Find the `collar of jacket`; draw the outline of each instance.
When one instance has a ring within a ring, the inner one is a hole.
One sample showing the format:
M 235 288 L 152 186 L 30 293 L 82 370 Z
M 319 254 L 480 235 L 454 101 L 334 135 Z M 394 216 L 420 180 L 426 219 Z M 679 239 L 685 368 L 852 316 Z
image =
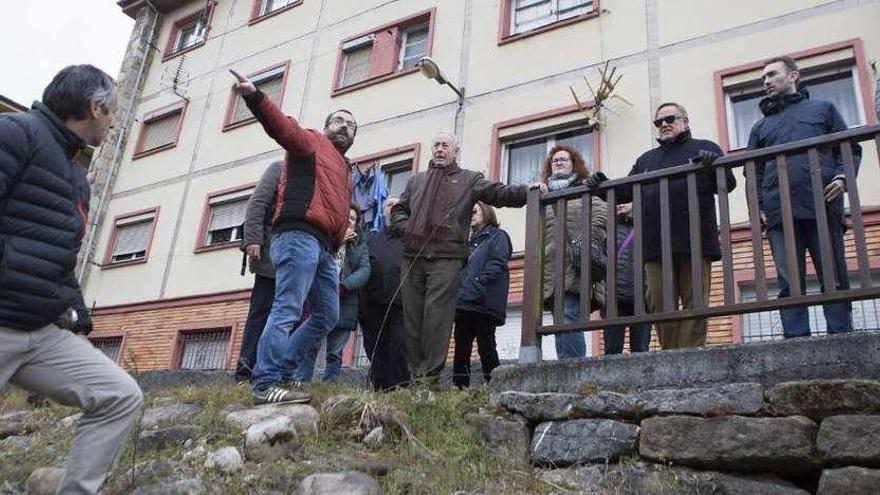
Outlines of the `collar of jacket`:
M 679 145 L 688 141 L 691 139 L 691 129 L 687 129 L 669 141 L 663 141 L 658 138 L 657 141 L 661 147 L 670 147 Z
M 49 109 L 41 102 L 35 101 L 30 112 L 42 118 L 48 122 L 50 131 L 55 139 L 62 145 L 68 158 L 72 158 L 81 150 L 85 147 L 84 141 L 68 127 Z
M 809 94 L 806 89 L 802 89 L 796 93 L 764 98 L 759 103 L 759 107 L 765 117 L 766 116 L 778 113 L 787 107 L 793 105 L 809 98 Z
M 439 167 L 434 164 L 433 160 L 430 160 L 428 166 L 429 169 L 438 169 L 443 171 L 444 175 L 450 175 L 461 170 L 457 162 L 449 164 L 444 167 Z
M 475 243 L 479 238 L 487 236 L 494 230 L 498 227 L 490 224 L 487 224 L 482 228 L 471 236 L 470 242 Z

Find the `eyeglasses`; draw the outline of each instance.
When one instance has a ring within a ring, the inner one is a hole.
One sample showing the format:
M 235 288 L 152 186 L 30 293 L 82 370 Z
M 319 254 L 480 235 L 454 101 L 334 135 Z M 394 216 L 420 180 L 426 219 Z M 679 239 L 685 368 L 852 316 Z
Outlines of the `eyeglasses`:
M 551 161 L 551 163 L 566 163 L 571 162 L 571 159 L 567 157 L 562 157 L 558 158 L 553 158 Z
M 335 117 L 331 119 L 330 118 L 329 124 L 341 125 L 344 124 L 349 127 L 354 128 L 356 128 L 357 123 L 352 120 L 348 120 L 341 117 Z
M 665 117 L 653 120 L 653 124 L 657 129 L 661 128 L 665 124 L 670 125 L 680 118 L 682 117 L 674 115 L 670 115 Z

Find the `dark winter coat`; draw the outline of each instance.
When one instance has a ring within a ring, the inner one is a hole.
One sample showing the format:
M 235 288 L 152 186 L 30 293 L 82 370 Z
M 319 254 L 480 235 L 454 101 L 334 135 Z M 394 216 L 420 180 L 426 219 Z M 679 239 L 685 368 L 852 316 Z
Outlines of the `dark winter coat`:
M 712 141 L 692 138 L 689 130 L 682 133 L 670 143 L 661 142 L 660 146 L 640 155 L 629 174 L 630 176 L 664 169 L 686 164 L 702 150 L 707 150 L 719 154 L 723 153 L 720 147 Z M 701 229 L 700 235 L 702 255 L 717 261 L 721 256 L 714 196 L 717 191 L 715 169 L 710 167 L 702 173 L 697 173 L 697 183 Z M 670 190 L 669 203 L 671 230 L 672 254 L 691 255 L 690 239 L 687 182 L 684 175 L 669 181 Z M 642 224 L 644 233 L 643 252 L 645 261 L 659 261 L 661 257 L 661 210 L 659 181 L 642 185 Z M 631 200 L 631 188 L 618 188 L 618 203 L 624 203 Z M 728 191 L 734 190 L 737 182 L 729 168 L 726 173 Z
M 285 149 L 287 153 L 281 172 L 273 219 L 274 231 L 301 230 L 311 233 L 332 251 L 336 251 L 343 243 L 345 232 L 348 227 L 349 209 L 352 194 L 348 161 L 322 132 L 312 129 L 303 129 L 296 120 L 284 114 L 273 101 L 259 90 L 244 98 L 247 105 L 269 136 Z
M 575 199 L 567 201 L 565 216 L 566 234 L 564 286 L 566 294 L 579 294 L 580 271 L 574 268 L 572 260 L 572 240 L 582 235 L 582 227 L 583 216 L 580 199 Z M 557 251 L 555 232 L 559 222 L 556 217 L 554 207 L 547 205 L 546 210 L 546 217 L 544 233 L 543 284 L 543 294 L 545 303 L 549 305 L 554 294 L 553 280 Z M 590 237 L 591 241 L 599 245 L 605 245 L 606 225 L 608 215 L 606 202 L 596 196 L 591 196 L 591 203 L 592 215 Z M 594 284 L 593 288 L 596 299 L 599 304 L 604 304 L 604 285 Z M 575 180 L 570 187 L 582 186 L 582 180 Z M 585 241 L 582 246 L 590 246 Z
M 422 196 L 422 190 L 427 186 L 428 172 L 421 172 L 410 179 L 400 198 L 400 202 L 393 207 L 391 215 L 392 228 L 397 232 L 403 232 L 412 212 L 422 208 L 430 208 L 432 213 L 432 224 L 440 226 L 421 251 L 420 257 L 425 259 L 438 258 L 454 258 L 465 259 L 469 256 L 468 239 L 473 208 L 478 201 L 497 207 L 521 207 L 525 205 L 527 196 L 527 185 L 506 185 L 485 179 L 482 173 L 462 168 L 457 163 L 446 166 L 442 184 L 437 192 L 436 204 L 418 204 L 413 200 Z M 413 258 L 422 246 L 404 246 L 404 255 Z
M 810 100 L 806 90 L 798 93 L 775 98 L 765 98 L 759 104 L 764 117 L 753 126 L 749 139 L 749 149 L 758 149 L 846 130 L 848 126 L 832 103 L 819 100 Z M 787 156 L 787 160 L 791 194 L 792 215 L 797 219 L 815 219 L 808 157 L 806 153 Z M 777 169 L 775 159 L 757 164 L 756 177 L 759 188 L 759 200 L 766 217 L 767 228 L 772 228 L 782 223 L 781 208 Z M 842 159 L 839 153 L 826 148 L 819 151 L 823 187 L 844 174 Z M 843 212 L 843 196 L 828 205 L 829 212 L 842 218 Z M 861 147 L 857 145 L 853 147 L 854 163 L 858 167 L 861 155 Z
M 493 225 L 488 225 L 479 232 L 472 235 L 469 242 L 470 254 L 466 265 L 460 275 L 460 288 L 457 309 L 475 312 L 492 316 L 498 326 L 505 323 L 509 282 L 509 272 L 508 263 L 512 254 L 512 245 L 508 234 L 503 230 Z
M 269 165 L 254 190 L 248 202 L 245 215 L 243 240 L 241 246 L 243 250 L 249 245 L 257 244 L 261 246 L 261 256 L 259 260 L 249 260 L 249 266 L 251 273 L 270 278 L 275 278 L 275 272 L 270 255 L 270 249 L 272 233 L 272 223 L 278 183 L 281 175 L 281 168 L 284 162 L 276 162 Z
M 367 284 L 370 274 L 370 268 L 369 253 L 367 243 L 359 236 L 356 240 L 345 245 L 345 254 L 340 273 L 340 293 L 341 291 L 339 319 L 337 327 L 354 329 L 357 325 L 358 315 L 358 291 Z
M 382 231 L 371 234 L 368 241 L 370 270 L 369 279 L 363 291 L 363 301 L 368 305 L 387 305 L 392 303 L 396 305 L 402 305 L 402 298 L 398 288 L 400 281 L 402 256 L 403 252 L 401 238 L 392 233 L 391 229 L 387 227 Z
M 90 192 L 85 173 L 74 159 L 84 145 L 83 141 L 43 104 L 36 102 L 27 114 L 0 114 L 0 326 L 28 331 L 35 330 L 53 322 L 69 307 L 76 308 L 81 321 L 75 330 L 86 333 L 91 330 L 91 324 L 75 274 L 77 255 L 86 228 Z

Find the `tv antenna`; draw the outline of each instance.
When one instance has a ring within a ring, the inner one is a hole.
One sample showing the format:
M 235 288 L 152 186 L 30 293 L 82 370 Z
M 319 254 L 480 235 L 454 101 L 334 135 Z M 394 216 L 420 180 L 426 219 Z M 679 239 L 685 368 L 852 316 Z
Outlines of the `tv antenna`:
M 616 74 L 617 67 L 612 67 L 609 73 L 609 63 L 607 60 L 603 68 L 597 68 L 600 77 L 595 89 L 586 76 L 584 76 L 584 81 L 592 97 L 592 101 L 585 105 L 578 96 L 573 86 L 570 86 L 571 93 L 580 111 L 586 115 L 589 127 L 599 128 L 605 125 L 605 120 L 603 116 L 603 110 L 607 110 L 617 116 L 621 115 L 607 104 L 613 100 L 617 100 L 630 106 L 634 105 L 625 98 L 615 93 L 616 86 L 622 78 L 624 74 Z
M 166 90 L 170 91 L 174 94 L 188 102 L 189 98 L 186 95 L 190 79 L 190 73 L 186 65 L 186 54 L 182 54 L 178 59 L 177 64 L 171 64 L 166 66 L 161 79 L 161 87 Z

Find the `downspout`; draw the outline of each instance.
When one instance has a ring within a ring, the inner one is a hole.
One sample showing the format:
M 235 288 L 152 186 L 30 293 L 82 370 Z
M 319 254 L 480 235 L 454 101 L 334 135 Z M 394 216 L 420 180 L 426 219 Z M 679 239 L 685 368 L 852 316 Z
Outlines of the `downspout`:
M 146 0 L 146 5 L 154 14 L 149 28 L 141 37 L 141 44 L 146 46 L 146 53 L 140 62 L 135 81 L 136 86 L 131 96 L 125 118 L 119 122 L 130 123 L 134 109 L 135 101 L 139 95 L 138 87 L 140 86 L 147 60 L 152 55 L 149 51 L 151 40 L 154 35 L 158 18 L 160 13 L 151 0 Z M 92 223 L 85 246 L 86 252 L 82 259 L 77 276 L 77 283 L 82 284 L 86 271 L 87 266 L 92 263 L 93 243 L 98 231 L 98 224 Z M 123 127 L 118 133 L 113 154 L 108 166 L 112 170 L 117 166 L 123 140 L 128 131 L 123 123 Z M 97 213 L 101 212 L 106 201 L 113 175 L 108 171 L 107 179 L 98 198 Z

